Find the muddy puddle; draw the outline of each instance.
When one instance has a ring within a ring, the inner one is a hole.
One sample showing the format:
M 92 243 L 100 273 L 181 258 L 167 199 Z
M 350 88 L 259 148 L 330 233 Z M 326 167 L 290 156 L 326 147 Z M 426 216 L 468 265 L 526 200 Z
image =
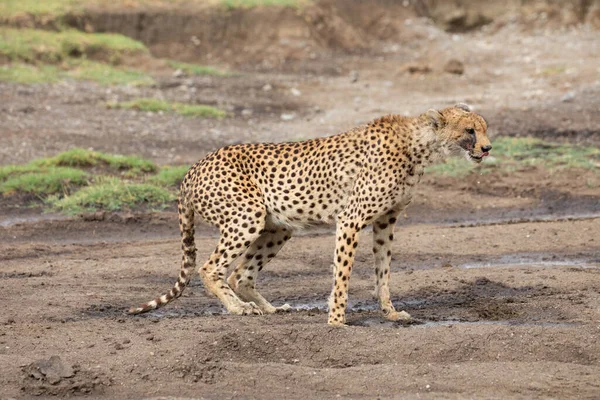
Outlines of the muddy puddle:
M 485 268 L 496 268 L 500 267 L 504 268 L 519 267 L 527 266 L 533 268 L 553 268 L 570 267 L 586 269 L 596 269 L 600 268 L 600 258 L 584 258 L 580 259 L 576 258 L 552 259 L 553 256 L 546 254 L 539 254 L 537 255 L 505 255 L 499 258 L 489 262 L 469 263 L 457 265 L 455 267 L 468 269 Z
M 35 215 L 17 216 L 5 216 L 0 219 L 0 228 L 9 228 L 16 225 L 27 224 L 36 224 L 45 222 L 62 221 L 72 218 L 68 216 L 59 214 L 33 214 Z
M 381 318 L 373 317 L 359 319 L 354 321 L 349 325 L 356 326 L 390 328 L 403 328 L 407 327 L 414 328 L 434 328 L 444 326 L 450 327 L 457 326 L 479 326 L 483 325 L 500 326 L 531 327 L 544 327 L 551 328 L 572 327 L 580 325 L 579 323 L 569 322 L 539 322 L 512 320 L 496 321 L 485 321 L 487 320 L 477 321 L 445 320 L 439 321 L 416 320 L 408 321 L 388 321 Z

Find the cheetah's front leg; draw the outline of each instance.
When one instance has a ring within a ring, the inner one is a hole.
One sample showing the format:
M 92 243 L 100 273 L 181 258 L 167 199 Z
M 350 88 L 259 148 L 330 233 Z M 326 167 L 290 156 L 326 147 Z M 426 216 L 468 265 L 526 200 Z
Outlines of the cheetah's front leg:
M 394 225 L 399 212 L 393 211 L 380 217 L 372 224 L 373 228 L 373 250 L 375 261 L 375 268 L 376 284 L 375 295 L 379 301 L 380 307 L 387 319 L 395 321 L 398 320 L 408 320 L 412 317 L 405 311 L 397 312 L 394 307 L 390 299 L 389 283 L 391 258 L 391 244 L 393 240 Z
M 360 226 L 355 222 L 342 221 L 338 220 L 336 231 L 336 247 L 334 259 L 334 286 L 329 301 L 329 311 L 328 324 L 336 326 L 340 326 L 345 324 L 345 313 L 347 304 L 349 281 L 356 249 L 358 243 Z

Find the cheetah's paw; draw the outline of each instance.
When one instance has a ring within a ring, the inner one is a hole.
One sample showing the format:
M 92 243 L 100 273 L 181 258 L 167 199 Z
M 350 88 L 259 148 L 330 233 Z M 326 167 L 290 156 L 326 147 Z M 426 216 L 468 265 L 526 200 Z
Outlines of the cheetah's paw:
M 263 315 L 262 311 L 254 302 L 250 301 L 247 303 L 240 303 L 238 306 L 237 304 L 229 310 L 230 313 L 236 315 Z
M 399 312 L 395 311 L 391 311 L 385 315 L 385 318 L 392 321 L 400 321 L 400 320 L 404 321 L 408 321 L 412 319 L 412 317 L 407 312 L 403 311 Z

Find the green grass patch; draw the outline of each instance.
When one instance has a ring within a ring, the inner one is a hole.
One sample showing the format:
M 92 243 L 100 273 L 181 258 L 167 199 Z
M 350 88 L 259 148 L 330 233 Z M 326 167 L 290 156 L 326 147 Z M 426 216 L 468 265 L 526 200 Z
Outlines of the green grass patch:
M 82 15 L 87 8 L 113 9 L 124 6 L 117 2 L 106 0 L 0 0 L 0 21 L 6 21 L 17 20 L 22 17 L 32 16 L 39 20 L 53 20 L 60 23 L 67 14 Z M 164 9 L 173 6 L 179 6 L 183 4 L 190 7 L 221 5 L 230 9 L 239 8 L 247 8 L 259 6 L 273 6 L 300 7 L 312 2 L 309 0 L 129 0 L 125 6 L 129 9 L 134 9 L 138 7 L 148 7 L 155 6 Z
M 69 193 L 73 188 L 87 184 L 88 178 L 88 174 L 84 171 L 72 168 L 60 167 L 54 167 L 38 169 L 23 167 L 2 167 L 0 174 L 4 178 L 0 180 L 0 193 L 4 195 L 9 195 L 17 193 L 23 193 L 32 194 L 40 196 L 58 193 Z
M 66 74 L 73 79 L 93 81 L 105 86 L 116 85 L 145 86 L 151 85 L 155 82 L 151 77 L 142 72 L 133 70 L 114 67 L 110 65 L 94 62 L 84 61 L 79 63 Z
M 66 79 L 84 80 L 93 81 L 99 84 L 108 86 L 113 85 L 145 86 L 153 84 L 154 80 L 150 77 L 142 72 L 119 68 L 106 64 L 82 60 L 77 62 L 71 62 L 60 68 L 53 65 L 34 65 L 15 63 L 0 67 L 0 81 L 28 84 L 43 83 L 52 83 Z
M 129 175 L 156 172 L 157 168 L 155 164 L 149 160 L 144 159 L 137 156 L 128 156 L 107 154 L 100 152 L 79 148 L 75 148 L 49 158 L 35 160 L 30 164 L 42 167 L 57 166 L 84 168 L 95 167 L 107 167 L 115 171 L 128 171 Z
M 113 63 L 118 63 L 125 56 L 133 54 L 148 53 L 147 48 L 140 42 L 119 34 L 101 33 L 87 33 L 71 29 L 58 32 L 33 29 L 18 29 L 1 27 L 0 32 L 0 54 L 12 61 L 55 63 L 75 58 L 88 58 L 101 59 Z
M 11 82 L 25 84 L 54 83 L 61 79 L 62 75 L 62 71 L 55 66 L 51 65 L 35 66 L 23 64 L 13 64 L 0 67 L 0 81 Z
M 172 68 L 181 70 L 189 75 L 197 75 L 228 76 L 229 73 L 218 69 L 213 67 L 200 65 L 181 62 L 170 60 L 169 59 L 168 63 Z
M 163 188 L 158 187 L 154 185 L 142 183 L 131 183 L 125 182 L 116 178 L 111 177 L 98 179 L 97 183 L 81 189 L 73 194 L 60 199 L 58 196 L 49 198 L 47 203 L 54 209 L 70 214 L 74 214 L 85 211 L 93 211 L 99 209 L 113 211 L 144 206 L 154 208 L 163 208 L 176 198 L 175 194 Z
M 216 118 L 223 118 L 227 116 L 227 112 L 214 107 L 206 105 L 196 105 L 180 103 L 173 103 L 163 100 L 151 98 L 142 98 L 121 103 L 111 103 L 107 105 L 111 108 L 132 109 L 148 112 L 170 112 L 189 117 Z
M 166 167 L 161 167 L 158 173 L 148 178 L 147 182 L 153 184 L 163 187 L 168 187 L 179 186 L 190 167 L 188 166 L 164 166 Z
M 515 171 L 526 167 L 535 166 L 553 171 L 562 169 L 577 168 L 596 170 L 600 168 L 600 149 L 593 147 L 551 142 L 536 138 L 530 138 L 501 137 L 492 141 L 493 149 L 490 157 L 485 158 L 481 164 L 477 165 L 463 158 L 449 158 L 446 163 L 434 165 L 427 168 L 428 172 L 445 176 L 462 177 L 474 172 L 485 173 L 493 171 Z
M 100 209 L 112 211 L 142 207 L 154 209 L 164 208 L 177 198 L 177 187 L 188 169 L 188 166 L 164 167 L 159 170 L 151 161 L 135 156 L 112 155 L 84 149 L 75 148 L 52 157 L 35 160 L 25 165 L 16 165 L 0 166 L 0 195 L 27 194 L 36 195 L 48 208 L 70 214 Z
M 14 18 L 27 15 L 40 16 L 62 16 L 77 9 L 81 1 L 79 0 L 2 0 L 0 3 L 0 15 L 6 18 Z

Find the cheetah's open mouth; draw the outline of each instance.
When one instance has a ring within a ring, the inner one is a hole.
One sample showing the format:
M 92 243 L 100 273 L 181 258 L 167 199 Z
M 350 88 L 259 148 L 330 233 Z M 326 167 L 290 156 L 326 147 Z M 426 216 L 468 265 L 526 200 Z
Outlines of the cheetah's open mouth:
M 484 157 L 489 155 L 489 152 L 485 152 L 478 154 L 477 155 L 471 152 L 468 153 L 470 159 L 477 163 L 481 163 Z

